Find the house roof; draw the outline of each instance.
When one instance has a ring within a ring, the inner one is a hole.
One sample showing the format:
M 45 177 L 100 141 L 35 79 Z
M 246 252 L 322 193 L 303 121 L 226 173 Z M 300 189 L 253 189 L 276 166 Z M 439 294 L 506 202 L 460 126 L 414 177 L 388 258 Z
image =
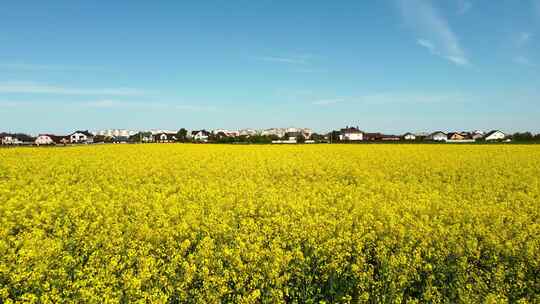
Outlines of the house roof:
M 192 135 L 198 135 L 196 134 L 201 133 L 205 136 L 211 135 L 209 134 L 211 133 L 207 131 L 203 129 L 204 130 L 198 130 L 192 131 Z
M 176 135 L 175 133 L 171 133 L 161 132 L 162 133 L 157 133 L 153 135 L 155 139 L 156 138 L 161 138 L 164 134 L 168 140 L 169 139 L 170 139 L 175 137 Z
M 78 133 L 80 133 L 86 135 L 88 137 L 93 137 L 94 135 L 87 130 L 81 131 L 83 130 L 78 130 L 70 134 L 71 135 Z
M 433 136 L 437 134 L 439 134 L 448 135 L 444 132 L 440 131 L 436 131 L 432 133 L 429 135 Z
M 353 127 L 346 127 L 348 128 L 344 128 L 339 131 L 342 133 L 350 133 L 348 134 L 354 133 L 358 134 L 359 133 L 365 133 L 357 128 Z
M 489 132 L 484 135 L 484 137 L 488 137 L 494 134 L 495 133 L 499 132 L 503 134 L 504 134 L 502 131 L 498 130 L 493 130 Z
M 464 137 L 466 136 L 458 132 L 450 132 L 446 135 L 449 137 L 453 137 L 454 135 L 458 135 L 462 137 Z
M 403 134 L 403 137 L 409 135 L 415 136 L 416 138 L 416 135 L 410 132 L 406 132 L 408 133 Z

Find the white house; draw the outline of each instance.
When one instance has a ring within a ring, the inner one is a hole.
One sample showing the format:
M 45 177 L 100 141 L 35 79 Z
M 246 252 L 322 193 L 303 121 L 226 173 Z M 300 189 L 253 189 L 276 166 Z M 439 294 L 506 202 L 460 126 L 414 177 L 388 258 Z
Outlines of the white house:
M 447 134 L 441 131 L 438 131 L 431 134 L 427 137 L 428 140 L 439 141 L 447 141 Z
M 241 129 L 243 130 L 239 130 L 238 133 L 239 136 L 254 136 L 258 134 L 257 130 L 251 129 Z
M 163 142 L 161 143 L 169 142 L 173 142 L 177 140 L 176 135 L 175 133 L 169 133 L 163 132 L 154 135 L 154 141 L 157 142 Z
M 487 142 L 488 141 L 502 140 L 506 138 L 506 134 L 498 130 L 494 130 L 489 132 L 484 136 L 484 138 Z
M 201 130 L 197 131 L 192 131 L 192 138 L 196 141 L 207 142 L 210 134 L 208 131 L 204 130 Z
M 70 142 L 73 143 L 93 143 L 94 138 L 93 134 L 92 134 L 87 130 L 85 131 L 76 131 L 73 133 L 69 135 Z
M 412 141 L 416 139 L 416 136 L 414 134 L 410 133 L 406 133 L 403 135 L 403 139 L 406 140 L 410 140 Z
M 55 144 L 55 141 L 53 139 L 52 135 L 46 134 L 41 134 L 36 138 L 35 142 L 34 140 L 35 145 L 51 145 Z
M 1 137 L 1 144 L 6 145 L 19 145 L 23 143 L 21 140 L 14 136 L 10 135 L 5 135 Z
M 339 136 L 340 140 L 355 141 L 362 141 L 363 139 L 364 132 L 358 129 L 358 127 L 354 128 L 355 127 L 348 127 L 340 130 L 340 134 Z
M 475 130 L 470 133 L 472 139 L 476 140 L 480 140 L 480 139 L 484 138 L 485 134 L 483 131 Z
M 212 130 L 212 134 L 217 135 L 221 133 L 228 137 L 236 137 L 240 135 L 239 131 L 234 131 L 222 129 L 214 129 L 216 130 Z

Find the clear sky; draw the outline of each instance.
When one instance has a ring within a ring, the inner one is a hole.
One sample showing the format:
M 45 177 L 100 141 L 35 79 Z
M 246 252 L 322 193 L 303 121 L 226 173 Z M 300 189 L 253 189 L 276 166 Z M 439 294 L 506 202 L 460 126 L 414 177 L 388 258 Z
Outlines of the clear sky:
M 273 1 L 266 0 L 180 1 L 3 1 L 0 10 L 0 131 L 49 132 L 63 133 L 76 129 L 126 128 L 131 129 L 228 128 L 309 127 L 321 132 L 354 124 L 364 130 L 397 133 L 409 131 L 489 129 L 540 131 L 540 0 L 493 0 Z

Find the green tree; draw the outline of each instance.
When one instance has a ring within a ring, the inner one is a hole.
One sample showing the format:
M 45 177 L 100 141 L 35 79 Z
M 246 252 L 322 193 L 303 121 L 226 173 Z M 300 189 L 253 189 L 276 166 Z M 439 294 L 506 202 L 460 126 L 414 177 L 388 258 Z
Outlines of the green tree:
M 186 142 L 187 136 L 188 131 L 185 128 L 181 128 L 177 133 L 177 137 L 178 141 L 185 142 Z

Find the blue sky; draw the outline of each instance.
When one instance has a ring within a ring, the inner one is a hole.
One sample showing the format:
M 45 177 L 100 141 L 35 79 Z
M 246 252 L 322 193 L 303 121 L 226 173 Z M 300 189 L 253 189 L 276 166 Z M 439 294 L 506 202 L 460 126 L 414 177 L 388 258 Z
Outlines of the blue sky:
M 74 129 L 126 128 L 131 129 L 225 128 L 310 127 L 320 132 L 353 124 L 367 131 L 398 133 L 407 131 L 489 129 L 540 131 L 540 0 L 472 0 L 292 1 L 5 1 L 0 10 L 0 131 L 49 132 L 64 133 Z

